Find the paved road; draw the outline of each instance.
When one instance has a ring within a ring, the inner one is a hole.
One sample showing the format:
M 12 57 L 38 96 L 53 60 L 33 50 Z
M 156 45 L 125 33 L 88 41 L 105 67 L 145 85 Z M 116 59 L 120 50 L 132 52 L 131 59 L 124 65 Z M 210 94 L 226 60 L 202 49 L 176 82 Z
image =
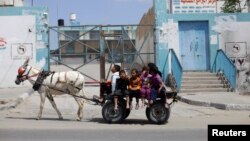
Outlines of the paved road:
M 47 129 L 49 130 L 42 130 L 38 129 L 32 130 L 23 130 L 10 129 L 6 130 L 0 130 L 0 134 L 1 140 L 6 141 L 47 141 L 51 140 L 56 141 L 109 141 L 155 141 L 153 140 L 162 141 L 170 140 L 173 141 L 206 141 L 206 132 L 204 129 L 200 130 L 195 129 L 185 130 L 186 129 L 178 130 L 160 130 L 154 129 L 148 130 L 122 129 L 116 130 L 108 129 L 104 130 L 100 129 L 93 130 L 85 129 L 79 130 L 75 129 L 55 130 Z
M 6 110 L 0 112 L 0 140 L 9 141 L 30 141 L 28 140 L 37 141 L 48 140 L 55 141 L 82 140 L 93 141 L 100 140 L 107 141 L 114 140 L 121 141 L 130 140 L 137 141 L 141 140 L 150 141 L 155 140 L 164 141 L 168 140 L 175 141 L 180 141 L 184 140 L 191 141 L 207 141 L 207 124 L 249 124 L 250 122 L 249 111 L 233 111 L 221 110 L 210 107 L 204 107 L 189 105 L 185 103 L 179 102 L 174 105 L 171 110 L 171 115 L 168 123 L 164 125 L 157 125 L 149 124 L 146 118 L 144 109 L 136 110 L 132 111 L 127 120 L 125 120 L 123 124 L 108 124 L 103 121 L 101 114 L 101 107 L 88 104 L 86 104 L 84 112 L 84 118 L 80 123 L 75 120 L 77 109 L 77 105 L 73 98 L 69 96 L 58 96 L 54 98 L 58 106 L 64 117 L 64 120 L 58 120 L 56 113 L 48 101 L 46 101 L 42 119 L 37 121 L 36 118 L 39 108 L 39 96 L 36 92 L 17 107 L 17 108 L 6 111 Z M 85 89 L 90 95 L 98 93 L 98 88 L 89 87 Z

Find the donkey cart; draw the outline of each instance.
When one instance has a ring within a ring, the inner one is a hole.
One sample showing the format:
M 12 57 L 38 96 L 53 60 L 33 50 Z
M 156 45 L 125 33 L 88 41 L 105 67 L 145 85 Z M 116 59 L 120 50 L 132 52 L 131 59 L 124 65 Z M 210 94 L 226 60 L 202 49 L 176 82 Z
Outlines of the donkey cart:
M 160 96 L 151 104 L 147 107 L 145 111 L 147 119 L 152 123 L 157 124 L 164 124 L 168 121 L 170 114 L 171 105 L 176 101 L 177 92 L 172 91 L 172 89 L 168 87 L 165 87 L 165 91 L 161 92 L 165 97 Z M 104 102 L 100 104 L 103 106 L 102 109 L 102 116 L 104 120 L 108 123 L 122 123 L 129 115 L 131 111 L 130 109 L 126 109 L 126 101 L 123 97 L 119 97 L 118 100 L 118 108 L 115 112 L 114 107 L 114 97 L 110 92 L 109 88 L 110 88 L 107 83 L 102 83 L 100 84 L 100 88 L 104 93 Z M 163 99 L 164 98 L 171 99 L 171 102 L 166 104 L 165 103 Z M 97 97 L 94 97 L 95 100 L 96 98 L 96 102 L 98 101 Z

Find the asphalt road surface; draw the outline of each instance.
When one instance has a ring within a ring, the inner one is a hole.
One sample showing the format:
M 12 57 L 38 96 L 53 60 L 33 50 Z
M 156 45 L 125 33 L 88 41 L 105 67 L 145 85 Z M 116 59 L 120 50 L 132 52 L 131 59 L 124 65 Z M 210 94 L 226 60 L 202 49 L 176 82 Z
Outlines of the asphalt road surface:
M 58 116 L 50 104 L 47 99 L 41 121 L 35 119 L 39 110 L 40 96 L 36 93 L 35 93 L 16 108 L 8 111 L 0 111 L 0 141 L 102 141 L 151 141 L 155 140 L 160 141 L 207 141 L 207 126 L 210 124 L 249 124 L 250 122 L 249 111 L 231 111 L 221 110 L 210 107 L 202 107 L 189 105 L 178 101 L 172 108 L 170 117 L 168 123 L 161 125 L 150 124 L 145 115 L 145 109 L 133 110 L 127 119 L 121 124 L 109 124 L 104 122 L 101 113 L 101 107 L 88 104 L 87 103 L 84 109 L 84 119 L 80 122 L 75 120 L 77 109 L 77 105 L 73 98 L 67 95 L 61 96 L 57 96 L 54 98 L 56 103 L 64 118 L 63 120 L 58 120 Z M 93 87 L 91 88 L 87 88 L 87 93 L 98 93 L 98 88 Z

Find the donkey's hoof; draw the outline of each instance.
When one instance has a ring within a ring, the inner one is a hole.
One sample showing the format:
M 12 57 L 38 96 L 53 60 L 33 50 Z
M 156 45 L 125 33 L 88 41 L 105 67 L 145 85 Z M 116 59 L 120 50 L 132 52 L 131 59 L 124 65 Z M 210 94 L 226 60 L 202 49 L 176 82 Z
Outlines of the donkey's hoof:
M 76 119 L 77 121 L 81 121 L 83 119 L 78 117 Z
M 59 120 L 63 120 L 63 117 L 59 117 Z
M 42 118 L 38 117 L 37 116 L 36 120 L 40 120 Z

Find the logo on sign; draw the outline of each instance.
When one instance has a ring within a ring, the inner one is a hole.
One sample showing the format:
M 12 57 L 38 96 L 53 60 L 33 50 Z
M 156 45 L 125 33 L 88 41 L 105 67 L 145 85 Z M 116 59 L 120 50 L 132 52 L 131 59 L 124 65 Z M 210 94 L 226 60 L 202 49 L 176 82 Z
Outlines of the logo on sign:
M 234 44 L 233 47 L 232 51 L 235 53 L 241 52 L 240 51 L 240 45 L 238 44 Z
M 231 58 L 231 61 L 237 66 L 243 66 L 245 64 L 246 60 L 245 58 Z
M 26 47 L 24 45 L 20 45 L 17 49 L 18 54 L 22 55 L 25 54 L 26 50 Z

